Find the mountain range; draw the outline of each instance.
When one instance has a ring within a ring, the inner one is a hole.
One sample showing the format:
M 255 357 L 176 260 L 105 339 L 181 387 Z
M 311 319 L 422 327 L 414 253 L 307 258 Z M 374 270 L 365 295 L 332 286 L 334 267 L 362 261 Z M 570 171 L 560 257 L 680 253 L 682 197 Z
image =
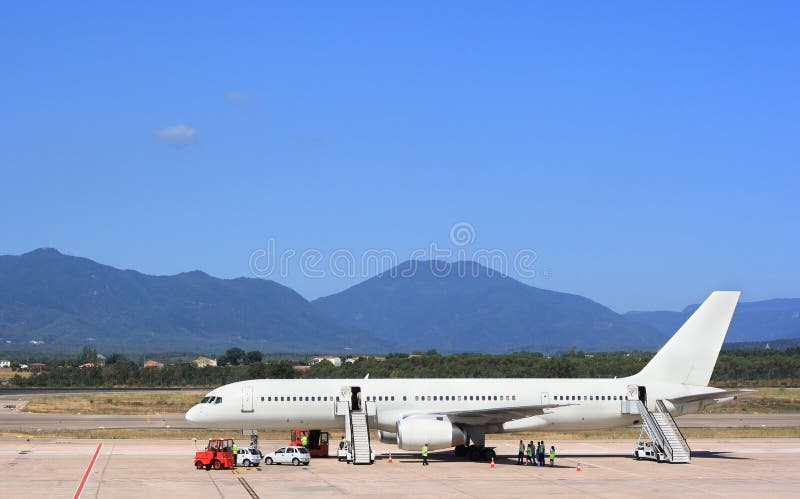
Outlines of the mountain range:
M 99 264 L 88 259 L 64 255 L 53 249 L 40 249 L 18 256 L 0 256 L 0 339 L 10 348 L 35 341 L 42 342 L 42 350 L 75 349 L 87 344 L 105 352 L 219 351 L 234 346 L 271 351 L 339 351 L 348 346 L 357 345 L 367 351 L 385 351 L 391 346 L 365 333 L 344 325 L 327 316 L 294 291 L 272 281 L 251 278 L 219 279 L 198 271 L 169 276 L 152 276 Z
M 312 302 L 321 310 L 349 325 L 366 330 L 386 341 L 399 342 L 403 351 L 432 348 L 445 352 L 479 351 L 496 353 L 521 350 L 552 352 L 575 346 L 587 351 L 656 348 L 663 342 L 662 334 L 650 325 L 634 322 L 585 297 L 531 287 L 474 262 L 408 261 L 390 271 L 367 280 L 344 291 Z
M 21 255 L 0 256 L 0 350 L 74 351 L 88 344 L 103 352 L 217 352 L 233 346 L 268 352 L 363 352 L 376 353 L 436 349 L 444 353 L 470 351 L 493 353 L 515 351 L 559 352 L 574 346 L 584 351 L 602 351 L 658 348 L 698 306 L 692 305 L 679 312 L 631 312 L 621 315 L 585 297 L 531 287 L 474 262 L 410 261 L 334 295 L 309 302 L 293 290 L 269 280 L 248 278 L 221 279 L 196 271 L 170 276 L 153 276 L 103 265 L 88 259 L 65 255 L 53 249 L 40 249 Z M 739 303 L 727 341 L 747 342 L 800 337 L 800 299 Z

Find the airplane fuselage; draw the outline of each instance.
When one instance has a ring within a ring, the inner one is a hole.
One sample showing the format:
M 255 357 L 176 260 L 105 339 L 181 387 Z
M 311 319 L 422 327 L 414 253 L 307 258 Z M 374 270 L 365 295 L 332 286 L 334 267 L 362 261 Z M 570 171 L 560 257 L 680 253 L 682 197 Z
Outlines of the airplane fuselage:
M 633 424 L 639 419 L 638 415 L 623 412 L 629 396 L 629 387 L 638 381 L 633 377 L 615 379 L 449 379 L 376 379 L 252 380 L 229 384 L 209 392 L 208 397 L 221 397 L 221 403 L 197 404 L 187 415 L 187 419 L 213 425 L 269 430 L 283 430 L 299 427 L 327 428 L 344 426 L 344 417 L 336 415 L 335 405 L 338 400 L 346 400 L 341 388 L 359 387 L 361 401 L 374 406 L 373 427 L 393 433 L 399 420 L 414 414 L 430 414 L 487 409 L 523 407 L 541 404 L 559 404 L 540 415 L 518 419 L 487 429 L 491 433 L 530 430 L 554 431 L 624 427 Z M 674 384 L 653 383 L 646 385 L 648 404 L 652 410 L 652 401 L 707 392 L 715 388 Z M 701 408 L 700 404 L 669 407 L 673 414 L 693 412 Z

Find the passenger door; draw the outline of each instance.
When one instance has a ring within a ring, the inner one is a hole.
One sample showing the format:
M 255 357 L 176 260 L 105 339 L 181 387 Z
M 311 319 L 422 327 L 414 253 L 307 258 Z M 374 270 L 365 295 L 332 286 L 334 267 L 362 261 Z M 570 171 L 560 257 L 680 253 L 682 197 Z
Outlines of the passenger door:
M 254 412 L 253 403 L 253 386 L 243 386 L 242 389 L 242 405 L 241 412 Z

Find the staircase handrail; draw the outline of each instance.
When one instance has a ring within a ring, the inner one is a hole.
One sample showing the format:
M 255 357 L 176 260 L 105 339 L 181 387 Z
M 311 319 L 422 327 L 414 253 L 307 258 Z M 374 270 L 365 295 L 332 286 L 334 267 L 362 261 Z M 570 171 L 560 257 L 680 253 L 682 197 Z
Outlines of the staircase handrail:
M 680 442 L 687 455 L 691 455 L 691 449 L 685 436 L 671 414 L 667 409 L 665 405 L 661 399 L 656 401 L 656 406 L 657 410 L 665 415 L 668 423 L 680 438 Z
M 638 399 L 638 407 L 640 414 L 644 419 L 649 434 L 656 442 L 661 449 L 663 449 L 669 461 L 671 462 L 673 458 L 673 451 L 669 442 L 655 419 L 642 401 Z

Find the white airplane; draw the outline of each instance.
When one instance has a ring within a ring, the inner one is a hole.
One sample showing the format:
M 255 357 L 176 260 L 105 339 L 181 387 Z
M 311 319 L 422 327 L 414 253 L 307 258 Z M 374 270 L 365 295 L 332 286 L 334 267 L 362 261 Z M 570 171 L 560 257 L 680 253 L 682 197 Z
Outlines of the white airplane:
M 430 450 L 454 447 L 463 454 L 470 440 L 480 456 L 493 456 L 493 451 L 484 447 L 486 434 L 509 432 L 589 430 L 631 426 L 643 416 L 626 410 L 629 400 L 640 400 L 653 411 L 657 400 L 663 400 L 668 411 L 674 415 L 696 412 L 708 406 L 729 401 L 748 390 L 725 390 L 707 386 L 740 295 L 733 291 L 715 291 L 695 312 L 639 373 L 625 378 L 601 379 L 439 379 L 267 379 L 236 382 L 214 389 L 185 414 L 188 421 L 215 427 L 272 430 L 345 427 L 345 417 L 335 406 L 344 401 L 357 410 L 366 405 L 371 427 L 378 428 L 381 442 L 396 443 L 401 449 L 417 451 L 427 442 Z

